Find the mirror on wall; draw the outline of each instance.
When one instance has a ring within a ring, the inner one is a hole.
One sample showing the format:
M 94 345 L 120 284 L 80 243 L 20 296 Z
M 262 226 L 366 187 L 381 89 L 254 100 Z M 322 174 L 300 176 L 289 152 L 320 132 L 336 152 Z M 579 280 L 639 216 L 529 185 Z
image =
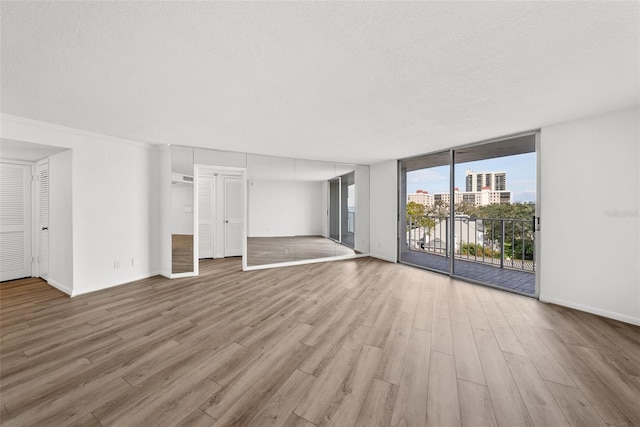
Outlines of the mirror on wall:
M 194 180 L 193 175 L 194 151 L 192 147 L 171 146 L 171 177 L 172 181 L 171 192 L 171 274 L 194 273 Z
M 257 155 L 247 155 L 247 162 L 247 263 L 247 267 L 264 266 L 342 256 L 353 256 L 368 251 L 368 167 L 344 164 Z M 360 245 L 357 240 L 358 175 L 363 182 L 361 195 L 363 224 Z

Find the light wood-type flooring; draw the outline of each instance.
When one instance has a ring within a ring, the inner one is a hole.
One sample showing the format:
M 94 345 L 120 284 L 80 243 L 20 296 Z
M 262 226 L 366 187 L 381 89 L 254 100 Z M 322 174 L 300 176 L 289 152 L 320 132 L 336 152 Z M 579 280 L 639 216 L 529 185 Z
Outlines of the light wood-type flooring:
M 287 237 L 251 237 L 247 238 L 247 265 L 252 266 L 323 258 L 348 255 L 356 255 L 356 251 L 332 240 L 321 236 L 289 236 Z
M 1 325 L 0 413 L 2 425 L 163 426 L 247 425 L 326 426 L 620 426 L 640 425 L 640 328 L 524 297 L 460 282 L 423 270 L 367 258 L 241 273 L 239 259 L 202 261 L 198 278 L 168 280 L 157 277 L 70 299 L 35 279 L 0 283 Z
M 172 273 L 179 273 L 192 272 L 194 271 L 193 250 L 193 235 L 173 234 L 172 237 Z

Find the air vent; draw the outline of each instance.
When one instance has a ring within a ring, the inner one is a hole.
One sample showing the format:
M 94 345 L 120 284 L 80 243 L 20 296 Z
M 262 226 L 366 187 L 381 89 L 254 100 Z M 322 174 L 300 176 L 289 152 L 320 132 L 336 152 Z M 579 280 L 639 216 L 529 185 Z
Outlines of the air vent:
M 194 182 L 194 177 L 177 173 L 172 173 L 172 182 L 175 183 L 184 183 L 193 184 Z

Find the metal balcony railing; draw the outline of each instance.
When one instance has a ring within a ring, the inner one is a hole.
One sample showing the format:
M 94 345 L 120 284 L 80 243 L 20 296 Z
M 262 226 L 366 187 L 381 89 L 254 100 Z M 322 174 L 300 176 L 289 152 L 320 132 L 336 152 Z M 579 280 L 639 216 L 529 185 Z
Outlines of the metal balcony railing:
M 351 233 L 355 233 L 355 212 L 353 211 L 348 211 L 347 222 L 347 231 Z
M 455 258 L 492 265 L 497 267 L 529 271 L 535 271 L 535 250 L 534 225 L 532 220 L 518 219 L 471 218 L 466 216 L 456 216 L 453 223 L 454 239 L 454 254 Z M 407 221 L 407 249 L 448 257 L 451 253 L 451 221 L 449 217 L 427 216 L 408 216 Z

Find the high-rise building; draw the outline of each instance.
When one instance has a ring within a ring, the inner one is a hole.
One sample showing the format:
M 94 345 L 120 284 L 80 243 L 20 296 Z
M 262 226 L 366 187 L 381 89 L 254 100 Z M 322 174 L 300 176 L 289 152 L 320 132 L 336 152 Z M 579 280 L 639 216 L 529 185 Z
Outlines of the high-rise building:
M 454 189 L 454 204 L 466 203 L 478 206 L 483 206 L 493 204 L 505 204 L 512 203 L 512 192 L 506 190 L 506 172 L 492 172 L 474 173 L 468 169 L 466 176 L 466 192 L 460 192 L 458 188 Z M 417 190 L 416 193 L 407 195 L 407 201 L 419 203 L 428 208 L 432 208 L 437 204 L 449 205 L 451 196 L 449 192 L 429 194 L 429 192 L 424 190 Z
M 506 191 L 506 172 L 482 172 L 476 173 L 469 169 L 466 171 L 465 182 L 466 185 L 465 192 L 483 191 L 483 187 L 489 187 L 489 190 L 494 191 Z

